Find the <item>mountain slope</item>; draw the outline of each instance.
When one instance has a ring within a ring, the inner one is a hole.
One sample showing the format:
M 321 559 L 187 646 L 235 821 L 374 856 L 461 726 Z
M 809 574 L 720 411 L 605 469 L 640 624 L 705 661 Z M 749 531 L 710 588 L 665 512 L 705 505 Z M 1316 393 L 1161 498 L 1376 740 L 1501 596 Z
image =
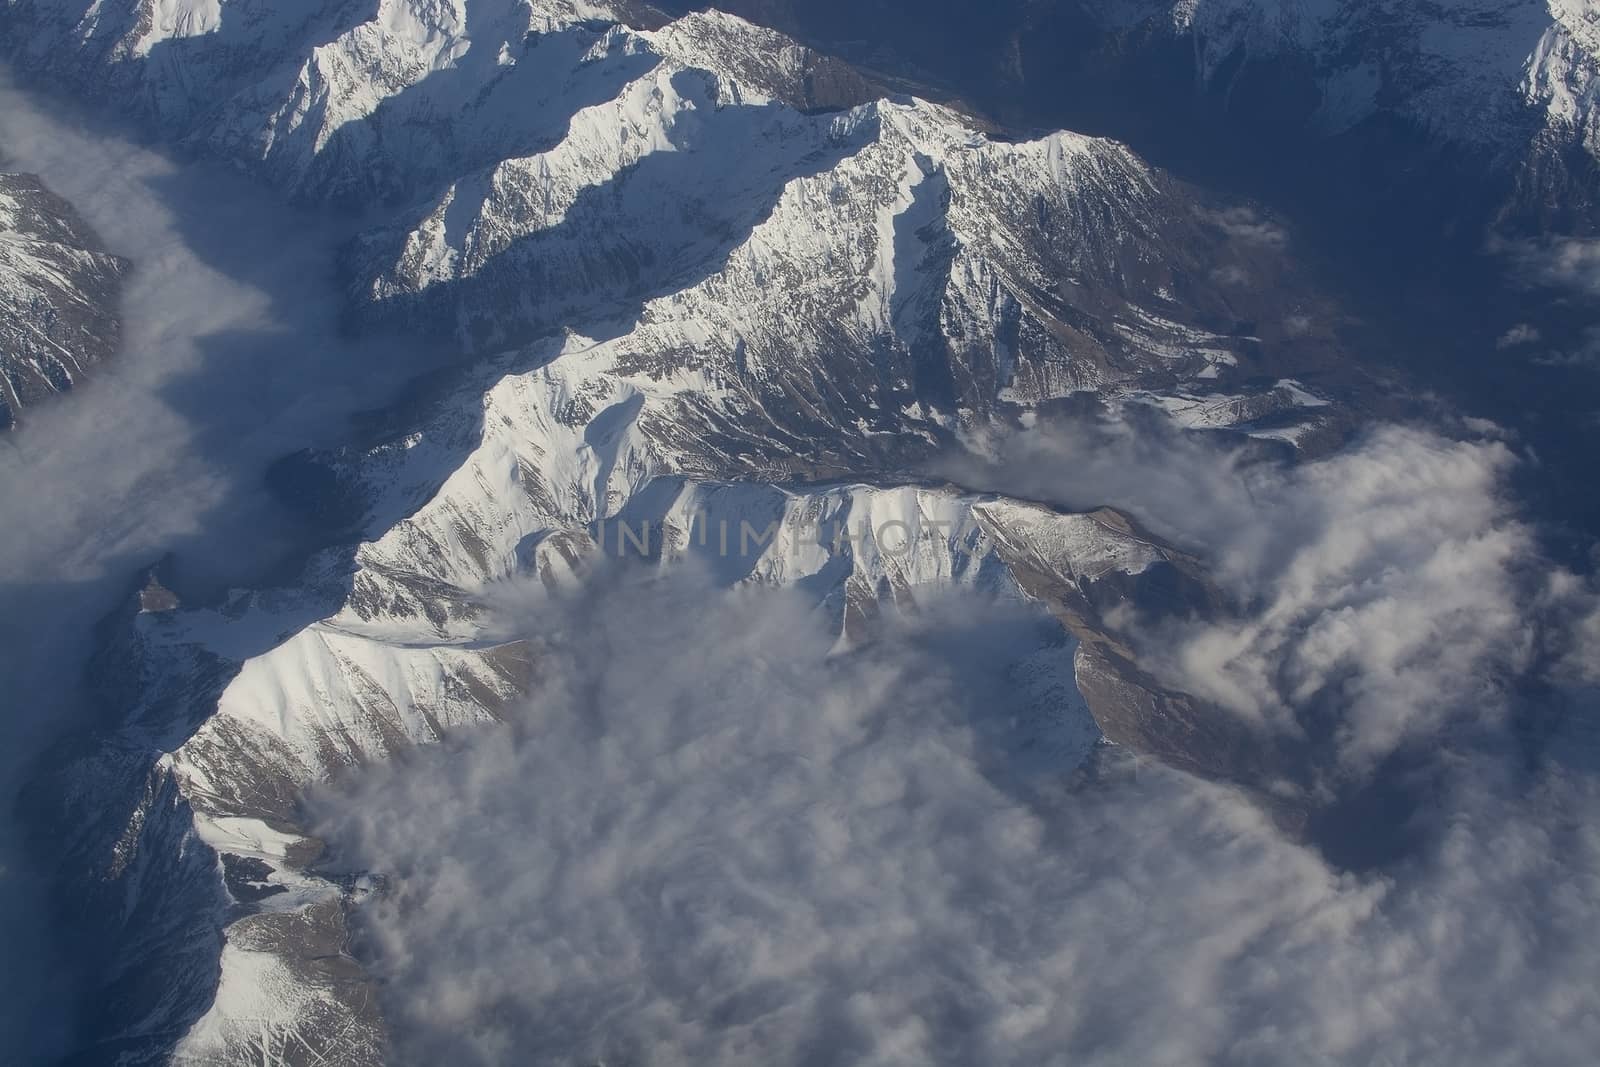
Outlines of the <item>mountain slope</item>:
M 1075 114 L 1125 138 L 1144 130 L 1163 140 L 1182 136 L 1163 119 L 1189 114 L 1188 98 L 1210 96 L 1255 136 L 1336 138 L 1361 129 L 1368 153 L 1418 153 L 1407 137 L 1460 151 L 1472 185 L 1504 181 L 1493 193 L 1506 223 L 1529 230 L 1548 225 L 1573 233 L 1592 233 L 1600 219 L 1591 176 L 1600 151 L 1594 116 L 1600 10 L 1592 0 L 1471 0 L 1433 4 L 1391 0 L 1003 0 L 978 11 L 960 2 L 936 5 L 890 0 L 863 3 L 726 0 L 720 6 L 811 40 L 829 43 L 892 77 L 946 87 L 995 112 L 1013 117 Z M 672 11 L 704 5 L 667 2 Z
M 1238 91 L 1238 78 L 1253 64 L 1286 62 L 1300 69 L 1317 91 L 1317 104 L 1305 119 L 1326 133 L 1338 133 L 1380 115 L 1393 115 L 1440 139 L 1484 150 L 1516 175 L 1516 196 L 1506 207 L 1513 221 L 1590 232 L 1600 223 L 1600 210 L 1589 177 L 1600 156 L 1594 107 L 1600 73 L 1600 6 L 1589 0 L 1483 0 L 1437 5 L 1368 0 L 1305 2 L 1250 0 L 1164 4 L 1111 0 L 1105 13 L 1124 26 L 1142 19 L 1169 20 L 1172 30 L 1192 38 L 1201 78 L 1223 94 Z
M 623 548 L 654 568 L 703 567 L 717 588 L 779 585 L 801 590 L 847 646 L 871 638 L 874 618 L 954 587 L 1036 605 L 1063 621 L 1061 643 L 1039 650 L 1037 712 L 1069 771 L 1104 737 L 1224 778 L 1249 779 L 1251 756 L 1210 713 L 1134 673 L 1109 618 L 1155 589 L 1207 596 L 1194 564 L 1109 511 L 1070 514 L 929 482 L 922 465 L 975 427 L 1026 422 L 1054 405 L 1161 406 L 1199 430 L 1251 434 L 1288 453 L 1349 416 L 1314 392 L 1353 378 L 1338 339 L 1339 315 L 1294 261 L 1286 235 L 1246 205 L 1214 202 L 1110 142 L 1060 133 L 1011 142 L 918 97 L 869 97 L 856 74 L 727 15 L 655 22 L 581 3 L 401 3 L 337 10 L 238 0 L 218 5 L 145 3 L 128 18 L 74 4 L 11 4 L 3 18 L 28 41 L 25 63 L 94 96 L 120 92 L 169 139 L 235 160 L 302 200 L 362 203 L 376 224 L 345 252 L 351 320 L 366 330 L 406 328 L 463 348 L 470 357 L 345 450 L 286 459 L 274 482 L 329 526 L 327 544 L 289 585 L 184 608 L 154 583 L 112 621 L 96 673 L 120 726 L 57 755 L 34 792 L 66 803 L 53 824 L 65 902 L 93 951 L 99 1030 L 86 1040 L 135 1062 L 376 1062 L 386 1045 L 368 980 L 347 949 L 347 911 L 372 885 L 321 874 L 297 805 L 302 790 L 330 775 L 496 717 L 540 682 L 541 651 L 505 617 L 503 601 L 530 585 L 570 589 Z M 619 542 L 622 524 L 649 547 Z
M 81 381 L 94 365 L 114 353 L 118 336 L 116 301 L 127 262 L 107 253 L 67 203 L 51 193 L 32 175 L 0 173 L 0 430 L 15 424 L 23 409 L 50 395 L 65 392 Z
M 1588 458 L 1600 445 L 1600 385 L 1592 333 L 1598 294 L 1587 264 L 1600 228 L 1600 148 L 1594 135 L 1597 6 L 1590 0 L 1425 3 L 1375 0 L 1003 0 L 979 7 L 956 0 L 721 0 L 724 6 L 856 61 L 877 77 L 924 96 L 958 100 L 1015 129 L 1063 126 L 1113 137 L 1196 184 L 1265 202 L 1361 325 L 1360 351 L 1374 363 L 1476 415 L 1513 428 L 1544 456 L 1540 472 L 1520 478 L 1540 510 L 1587 541 L 1600 529 L 1600 511 L 1588 492 Z M 1589 553 L 1580 542 L 1569 550 L 1576 561 Z

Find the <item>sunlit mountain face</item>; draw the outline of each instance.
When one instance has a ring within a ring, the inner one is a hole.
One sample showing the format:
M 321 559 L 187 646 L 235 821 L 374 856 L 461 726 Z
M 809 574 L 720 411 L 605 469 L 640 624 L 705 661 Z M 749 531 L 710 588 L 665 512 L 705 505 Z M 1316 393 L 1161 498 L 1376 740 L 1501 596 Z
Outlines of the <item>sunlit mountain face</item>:
M 0 454 L 4 824 L 0 901 L 7 941 L 36 963 L 5 976 L 5 1042 L 27 1063 L 1584 1063 L 1600 1036 L 1593 883 L 1600 876 L 1595 451 L 1600 424 L 1594 5 L 1576 0 L 1416 5 L 1354 0 L 725 3 L 720 10 L 581 0 L 177 0 L 118 4 L 0 3 Z
M 1594 90 L 1596 42 L 1592 4 L 1560 0 L 1424 5 L 1371 2 L 1091 0 L 1002 3 L 785 3 L 780 0 L 732 0 L 720 6 L 844 55 L 904 90 L 963 100 L 1021 130 L 1062 126 L 1123 141 L 1154 163 L 1209 188 L 1265 202 L 1292 224 L 1303 251 L 1321 259 L 1366 328 L 1360 349 L 1450 395 L 1454 402 L 1518 427 L 1546 456 L 1545 469 L 1523 487 L 1559 520 L 1594 530 L 1598 521 L 1581 458 L 1595 451 L 1592 288 L 1584 268 L 1596 234 Z

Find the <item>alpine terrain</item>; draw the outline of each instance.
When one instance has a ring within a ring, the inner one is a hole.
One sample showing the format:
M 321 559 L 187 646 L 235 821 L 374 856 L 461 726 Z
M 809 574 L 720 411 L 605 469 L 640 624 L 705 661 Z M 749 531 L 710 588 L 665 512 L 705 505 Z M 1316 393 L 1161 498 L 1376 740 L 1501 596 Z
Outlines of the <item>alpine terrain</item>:
M 127 262 L 107 253 L 70 207 L 29 174 L 0 174 L 0 429 L 13 427 L 23 409 L 50 395 L 68 391 L 88 373 L 94 364 L 114 354 L 118 341 L 117 297 Z
M 0 49 L 22 78 L 119 115 L 175 152 L 228 162 L 310 209 L 339 213 L 357 232 L 338 257 L 347 329 L 365 336 L 408 335 L 460 354 L 449 371 L 420 381 L 402 404 L 360 420 L 346 447 L 287 455 L 268 480 L 319 532 L 271 585 L 191 599 L 156 566 L 102 625 L 91 677 L 107 726 L 55 749 L 26 785 L 63 914 L 84 957 L 94 1024 L 80 1038 L 82 1063 L 382 1063 L 391 1045 L 377 984 L 352 940 L 356 912 L 384 880 L 330 866 L 302 808 L 307 787 L 500 718 L 549 679 L 551 654 L 501 610 L 508 589 L 572 590 L 618 554 L 663 571 L 699 568 L 719 587 L 781 587 L 807 599 L 846 650 L 871 643 L 882 620 L 959 589 L 1047 610 L 1060 629 L 1020 670 L 1029 723 L 1070 777 L 1114 746 L 1246 791 L 1287 828 L 1305 825 L 1314 757 L 1158 680 L 1140 661 L 1135 622 L 1223 611 L 1229 597 L 1196 554 L 1096 500 L 1077 509 L 950 484 L 936 461 L 1063 415 L 1162 420 L 1189 434 L 1289 464 L 1337 450 L 1366 417 L 1404 405 L 1404 374 L 1378 370 L 1350 342 L 1366 324 L 1270 208 L 1185 181 L 1108 138 L 1004 126 L 963 102 L 954 80 L 903 61 L 850 64 L 740 16 L 584 0 L 2 0 Z M 1303 120 L 1330 137 L 1384 113 L 1483 153 L 1515 178 L 1498 208 L 1520 221 L 1547 215 L 1573 235 L 1594 230 L 1596 26 L 1591 4 L 1105 0 L 1078 5 L 1106 50 L 1182 41 L 1204 82 L 1237 93 L 1268 65 L 1308 92 Z M 0 178 L 0 418 L 70 384 L 115 346 L 117 260 L 36 182 Z M 1052 5 L 999 3 L 992 18 L 1018 27 L 994 52 L 1019 79 L 1033 74 L 1026 29 Z M 749 15 L 821 42 L 824 11 L 750 4 Z M 890 17 L 891 4 L 860 4 L 861 17 Z

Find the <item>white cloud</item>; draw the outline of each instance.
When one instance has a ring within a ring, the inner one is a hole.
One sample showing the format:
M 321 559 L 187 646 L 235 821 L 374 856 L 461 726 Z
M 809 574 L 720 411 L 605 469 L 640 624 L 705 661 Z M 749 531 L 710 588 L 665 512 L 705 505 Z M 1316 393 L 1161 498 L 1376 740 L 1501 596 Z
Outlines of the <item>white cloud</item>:
M 1041 422 L 1033 431 L 977 443 L 974 456 L 951 461 L 942 469 L 957 481 L 1081 508 L 1110 504 L 1136 516 L 1155 533 L 1198 554 L 1235 608 L 1218 619 L 1161 626 L 1142 635 L 1143 657 L 1170 685 L 1216 703 L 1264 729 L 1295 737 L 1331 737 L 1334 749 L 1323 759 L 1342 777 L 1362 777 L 1391 752 L 1455 724 L 1491 725 L 1505 712 L 1507 691 L 1555 645 L 1573 637 L 1565 621 L 1595 601 L 1586 584 L 1543 561 L 1535 529 L 1519 517 L 1507 481 L 1519 458 L 1493 436 L 1459 440 L 1416 428 L 1381 427 L 1340 453 L 1294 466 L 1262 461 L 1247 447 L 1182 433 L 1142 406 L 1124 408 L 1122 417 Z
M 1249 207 L 1237 206 L 1215 211 L 1199 210 L 1202 219 L 1221 230 L 1229 237 L 1242 243 L 1270 248 L 1281 248 L 1289 244 L 1289 235 L 1286 229 Z
M 1258 721 L 1286 730 L 1301 730 L 1307 709 L 1338 714 L 1337 742 L 1342 762 L 1367 768 L 1409 740 L 1434 733 L 1453 717 L 1498 714 L 1503 688 L 1530 666 L 1536 640 L 1522 568 L 1538 558 L 1534 532 L 1515 517 L 1502 488 L 1513 455 L 1500 443 L 1455 442 L 1417 431 L 1387 428 L 1346 453 L 1297 468 L 1251 472 L 1254 508 L 1215 558 L 1218 578 L 1253 606 L 1236 622 L 1216 622 L 1187 630 L 1171 665 L 1184 688 Z
M 1527 284 L 1562 289 L 1589 294 L 1600 293 L 1600 239 L 1554 235 L 1539 240 L 1491 238 L 1488 251 L 1507 256 Z
M 1582 1062 L 1599 1039 L 1600 799 L 1590 778 L 1561 766 L 1522 786 L 1489 763 L 1470 759 L 1451 779 L 1437 846 L 1382 877 L 1341 876 L 1234 793 L 1163 769 L 1115 761 L 1097 778 L 1070 789 L 1061 760 L 1037 759 L 1040 722 L 1010 700 L 1019 624 L 957 605 L 855 657 L 833 658 L 819 619 L 769 590 L 732 598 L 671 586 L 615 592 L 577 608 L 570 623 L 528 626 L 543 639 L 547 675 L 537 702 L 509 724 L 369 772 L 318 798 L 315 806 L 342 859 L 386 873 L 391 890 L 363 911 L 364 952 L 375 962 L 401 1063 L 1181 1064 Z
M 233 582 L 282 553 L 294 532 L 260 483 L 269 464 L 297 448 L 346 443 L 349 414 L 378 407 L 415 374 L 448 358 L 393 339 L 357 343 L 339 337 L 340 293 L 334 282 L 334 257 L 341 231 L 328 219 L 284 209 L 270 192 L 218 166 L 176 163 L 133 144 L 83 128 L 0 80 L 0 145 L 12 158 L 9 165 L 37 173 L 84 216 L 109 248 L 134 264 L 122 304 L 123 348 L 62 401 L 25 414 L 25 432 L 8 436 L 0 453 L 0 498 L 27 504 L 9 509 L 7 537 L 0 545 L 0 581 L 83 580 L 112 574 L 117 582 L 182 542 L 188 566 L 222 572 Z
M 340 855 L 388 873 L 394 888 L 366 917 L 402 1054 L 417 1062 L 583 1061 L 601 1056 L 657 1062 L 1048 1063 L 1584 1062 L 1597 1034 L 1597 794 L 1585 767 L 1552 767 L 1526 787 L 1476 758 L 1454 780 L 1437 846 L 1381 879 L 1340 875 L 1231 792 L 1152 767 L 1068 791 L 1061 781 L 1085 724 L 1038 715 L 1023 683 L 1049 665 L 1031 622 L 957 609 L 841 660 L 814 616 L 775 594 L 728 603 L 694 587 L 565 607 L 550 631 L 540 700 L 508 725 L 374 771 L 321 802 Z M 996 445 L 1008 487 L 1082 507 L 1116 503 L 1209 558 L 1243 610 L 1233 623 L 1176 631 L 1163 670 L 1268 728 L 1299 730 L 1306 707 L 1333 708 L 1347 767 L 1362 768 L 1406 739 L 1434 737 L 1444 723 L 1498 715 L 1504 686 L 1546 648 L 1537 613 L 1578 619 L 1557 652 L 1564 678 L 1595 682 L 1600 614 L 1583 614 L 1584 587 L 1538 565 L 1534 535 L 1505 502 L 1506 447 L 1390 429 L 1348 454 L 1297 469 L 1267 468 L 1189 436 L 1125 425 L 1038 434 Z M 4 137 L 138 262 L 126 353 L 66 405 L 42 413 L 0 460 L 0 492 L 13 502 L 0 570 L 8 584 L 6 689 L 58 709 L 62 654 L 128 568 L 205 527 L 221 566 L 259 566 L 278 544 L 255 488 L 262 465 L 373 399 L 373 361 L 327 351 L 321 252 L 257 197 L 35 118 L 6 93 Z M 1542 277 L 1594 285 L 1596 256 L 1577 243 L 1548 257 Z M 9 975 L 7 1006 L 32 1011 L 56 991 L 45 973 Z M 1272 224 L 1244 216 L 1216 220 L 1242 241 L 1282 243 Z M 190 193 L 238 214 L 175 219 L 170 204 Z M 7 908 L 6 934 L 37 934 L 36 911 Z M 66 594 L 81 598 L 45 627 L 33 608 Z M 20 764 L 17 724 L 7 722 L 7 778 Z M 279 358 L 226 365 L 243 344 Z M 205 219 L 229 240 L 190 247 Z
M 1538 342 L 1541 338 L 1541 332 L 1535 327 L 1529 324 L 1518 324 L 1510 329 L 1497 340 L 1497 348 L 1504 349 L 1521 346 Z
M 11 696 L 0 722 L 0 939 L 31 963 L 0 971 L 0 1046 L 44 1062 L 60 1050 L 22 1044 L 70 1039 L 71 990 L 53 961 L 51 879 L 34 871 L 12 799 L 43 751 L 61 737 L 100 726 L 105 709 L 80 684 L 98 621 L 118 604 L 138 570 L 177 550 L 189 577 L 201 586 L 249 585 L 308 534 L 262 488 L 268 465 L 294 449 L 347 438 L 349 413 L 379 406 L 422 363 L 410 346 L 345 344 L 337 340 L 337 292 L 332 280 L 333 226 L 283 209 L 270 193 L 218 168 L 176 164 L 133 144 L 96 132 L 8 86 L 0 71 L 0 143 L 9 167 L 31 171 L 74 204 L 111 250 L 134 263 L 121 307 L 124 347 L 67 397 L 26 411 L 21 431 L 0 436 L 0 498 L 5 507 L 0 566 L 0 692 Z

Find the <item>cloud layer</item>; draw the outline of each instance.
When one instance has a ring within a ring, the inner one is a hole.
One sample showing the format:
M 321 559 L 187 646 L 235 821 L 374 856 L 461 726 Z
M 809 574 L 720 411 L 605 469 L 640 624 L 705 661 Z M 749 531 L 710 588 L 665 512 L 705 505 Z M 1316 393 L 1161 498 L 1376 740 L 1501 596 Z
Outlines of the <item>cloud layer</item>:
M 1314 743 L 1342 777 L 1363 776 L 1392 753 L 1454 726 L 1496 726 L 1507 709 L 1510 691 L 1535 670 L 1600 654 L 1575 620 L 1594 610 L 1595 599 L 1585 583 L 1542 559 L 1537 531 L 1519 515 L 1507 485 L 1519 457 L 1495 435 L 1458 439 L 1420 428 L 1378 427 L 1339 453 L 1297 465 L 1263 457 L 1259 449 L 1177 429 L 1156 411 L 1131 404 L 1119 414 L 1045 422 L 1026 432 L 980 442 L 971 454 L 948 461 L 942 472 L 965 484 L 1012 492 L 1075 508 L 1112 504 L 1137 518 L 1155 533 L 1196 553 L 1233 608 L 1205 622 L 1165 622 L 1139 635 L 1146 664 L 1175 688 L 1203 697 L 1263 729 Z
M 783 593 L 635 586 L 527 616 L 549 673 L 538 699 L 513 721 L 344 782 L 315 801 L 337 855 L 388 875 L 389 892 L 363 910 L 364 948 L 382 981 L 399 1063 L 823 1064 L 1579 1063 L 1600 1038 L 1600 945 L 1589 934 L 1600 915 L 1600 796 L 1587 768 L 1568 762 L 1526 777 L 1470 756 L 1448 778 L 1445 830 L 1432 847 L 1382 877 L 1340 875 L 1230 790 L 1113 757 L 1074 779 L 1081 733 L 1025 689 L 1061 653 L 1032 619 L 956 604 L 887 635 L 869 651 L 837 657 L 819 618 Z M 1592 739 L 1572 735 L 1562 751 L 1593 752 Z
M 1035 619 L 967 604 L 943 609 L 844 658 L 809 607 L 776 592 L 739 598 L 694 584 L 615 590 L 593 601 L 509 606 L 546 647 L 540 698 L 509 724 L 373 772 L 318 800 L 340 857 L 388 874 L 393 889 L 363 919 L 402 1060 L 419 1063 L 980 1063 L 1583 1062 L 1600 1041 L 1595 745 L 1577 704 L 1537 741 L 1539 770 L 1524 773 L 1520 748 L 1493 756 L 1440 743 L 1446 770 L 1427 849 L 1377 877 L 1342 875 L 1229 790 L 1114 760 L 1089 780 L 1073 780 L 1093 731 L 1064 688 L 1066 647 Z M 1327 742 L 1341 774 L 1361 777 L 1395 749 L 1502 719 L 1514 684 L 1530 675 L 1599 683 L 1600 618 L 1582 582 L 1540 565 L 1535 534 L 1507 502 L 1503 481 L 1516 458 L 1503 443 L 1390 428 L 1321 463 L 1289 469 L 1137 417 L 1120 423 L 1053 426 L 1001 441 L 962 480 L 1082 508 L 1111 503 L 1204 556 L 1238 608 L 1231 619 L 1150 633 L 1150 666 L 1262 728 Z M 129 351 L 66 405 L 40 411 L 0 457 L 0 495 L 15 503 L 0 558 L 10 654 L 0 680 L 60 726 L 87 626 L 125 574 L 179 542 L 221 576 L 262 566 L 289 535 L 256 487 L 266 461 L 338 429 L 340 413 L 371 403 L 404 367 L 324 341 L 331 319 L 318 226 L 269 212 L 261 195 L 43 118 L 7 92 L 0 137 L 78 205 L 138 267 L 129 304 Z M 43 973 L 17 971 L 0 998 L 31 1029 L 57 990 Z M 43 898 L 21 904 L 15 871 L 0 875 L 9 944 L 35 946 Z M 1587 285 L 1593 249 L 1567 246 L 1548 263 L 1547 281 Z M 42 732 L 9 720 L 0 775 L 11 781 Z M 1282 232 L 1244 215 L 1215 220 L 1245 239 L 1278 243 Z

